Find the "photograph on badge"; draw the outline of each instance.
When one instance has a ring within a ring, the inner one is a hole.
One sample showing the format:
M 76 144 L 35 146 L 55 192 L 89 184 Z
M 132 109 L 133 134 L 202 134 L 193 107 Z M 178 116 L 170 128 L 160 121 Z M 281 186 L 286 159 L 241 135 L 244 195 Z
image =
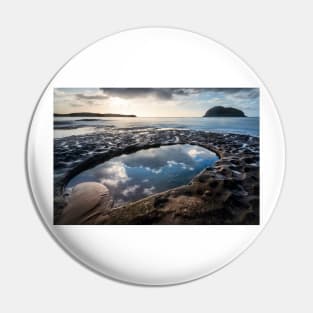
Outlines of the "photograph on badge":
M 259 88 L 207 88 L 54 88 L 54 131 L 54 218 L 54 224 L 59 225 L 260 225 L 260 157 L 259 153 L 260 97 Z

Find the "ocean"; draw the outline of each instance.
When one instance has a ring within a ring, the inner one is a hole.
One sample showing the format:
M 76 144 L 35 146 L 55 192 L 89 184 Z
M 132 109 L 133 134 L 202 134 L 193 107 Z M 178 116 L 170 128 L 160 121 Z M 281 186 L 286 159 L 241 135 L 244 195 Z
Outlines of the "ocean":
M 259 137 L 259 117 L 247 117 L 243 118 L 235 117 L 212 117 L 208 118 L 198 117 L 138 117 L 134 118 L 120 117 L 87 118 L 79 117 L 54 117 L 54 138 L 61 138 L 74 135 L 81 135 L 104 131 L 109 128 L 120 129 L 149 128 L 171 128 L 188 129 L 206 131 L 227 133 L 244 134 Z

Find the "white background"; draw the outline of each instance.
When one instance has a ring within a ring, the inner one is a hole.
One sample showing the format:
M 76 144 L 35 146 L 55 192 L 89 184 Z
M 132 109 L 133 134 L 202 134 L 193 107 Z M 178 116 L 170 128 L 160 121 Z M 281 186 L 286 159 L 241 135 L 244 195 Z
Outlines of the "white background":
M 173 311 L 222 312 L 262 312 L 266 311 L 305 312 L 312 311 L 312 242 L 313 232 L 311 224 L 313 214 L 310 194 L 312 189 L 311 170 L 312 140 L 308 133 L 312 132 L 311 113 L 312 57 L 311 14 L 310 1 L 284 2 L 219 1 L 215 3 L 195 1 L 186 4 L 182 1 L 159 1 L 154 3 L 149 1 L 114 2 L 88 1 L 82 5 L 74 1 L 6 1 L 1 3 L 0 12 L 1 57 L 0 61 L 1 111 L 1 216 L 1 265 L 0 280 L 1 294 L 0 308 L 2 312 L 41 311 L 51 312 L 68 310 L 76 312 L 93 311 L 122 312 L 126 311 L 147 312 Z M 237 260 L 222 270 L 206 278 L 190 283 L 173 287 L 152 288 L 131 286 L 108 280 L 87 270 L 73 260 L 60 249 L 41 224 L 29 196 L 24 172 L 24 148 L 28 124 L 37 99 L 48 81 L 63 63 L 81 48 L 105 35 L 137 26 L 175 26 L 195 31 L 213 38 L 229 47 L 250 64 L 269 88 L 280 112 L 284 125 L 287 142 L 287 173 L 280 201 L 271 221 L 259 239 Z

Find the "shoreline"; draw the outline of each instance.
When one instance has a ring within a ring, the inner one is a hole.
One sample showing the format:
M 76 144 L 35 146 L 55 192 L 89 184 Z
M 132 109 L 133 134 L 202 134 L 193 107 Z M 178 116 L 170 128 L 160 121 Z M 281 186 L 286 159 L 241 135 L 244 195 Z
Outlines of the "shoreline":
M 54 139 L 54 168 L 55 172 L 54 187 L 54 218 L 55 224 L 59 224 L 66 203 L 63 194 L 63 189 L 69 180 L 79 173 L 119 155 L 132 153 L 137 151 L 166 145 L 183 144 L 197 145 L 215 152 L 220 158 L 213 167 L 205 169 L 193 178 L 190 184 L 174 188 L 110 210 L 98 211 L 88 219 L 84 218 L 84 224 L 165 224 L 169 225 L 178 224 L 210 224 L 214 225 L 259 224 L 259 137 L 229 133 L 219 133 L 186 129 L 145 129 L 132 130 L 114 129 L 103 132 Z M 64 149 L 68 150 L 67 154 Z

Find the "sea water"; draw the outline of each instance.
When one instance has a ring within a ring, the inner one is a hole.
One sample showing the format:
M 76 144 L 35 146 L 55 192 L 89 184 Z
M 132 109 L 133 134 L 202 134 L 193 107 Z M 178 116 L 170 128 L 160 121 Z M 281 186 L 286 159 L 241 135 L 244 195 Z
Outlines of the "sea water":
M 176 118 L 172 117 L 168 118 L 149 118 L 137 117 L 133 118 L 121 117 L 86 118 L 72 117 L 54 117 L 54 137 L 57 138 L 75 135 L 80 135 L 89 134 L 98 131 L 104 131 L 114 129 L 156 128 L 169 128 L 188 129 L 206 131 L 230 133 L 242 134 L 246 134 L 254 136 L 259 136 L 259 117 L 246 117 L 242 118 L 238 117 L 211 117 L 207 118 L 199 117 L 182 117 Z

